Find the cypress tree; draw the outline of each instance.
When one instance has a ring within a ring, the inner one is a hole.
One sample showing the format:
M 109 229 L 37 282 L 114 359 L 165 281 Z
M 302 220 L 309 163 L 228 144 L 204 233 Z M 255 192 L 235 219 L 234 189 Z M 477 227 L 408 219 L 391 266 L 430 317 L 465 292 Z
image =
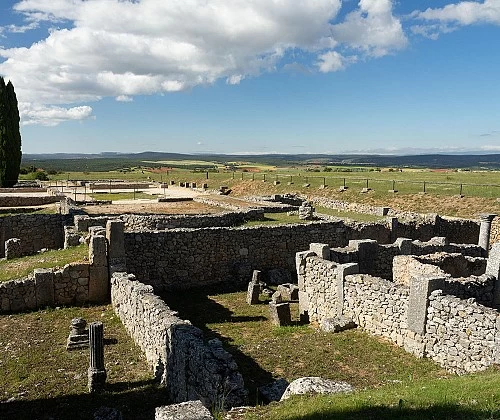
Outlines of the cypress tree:
M 19 123 L 20 121 L 17 98 L 14 89 L 13 84 L 9 81 L 6 85 L 3 77 L 0 77 L 0 187 L 12 187 L 17 181 L 19 173 L 22 155 L 21 148 L 21 139 Z

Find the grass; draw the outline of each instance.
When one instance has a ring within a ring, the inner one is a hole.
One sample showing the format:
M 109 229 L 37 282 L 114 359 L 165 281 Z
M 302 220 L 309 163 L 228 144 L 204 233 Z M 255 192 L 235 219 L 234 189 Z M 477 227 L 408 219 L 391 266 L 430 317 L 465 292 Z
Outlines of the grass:
M 472 375 L 442 379 L 418 380 L 408 380 L 401 383 L 385 386 L 378 389 L 363 390 L 346 395 L 294 397 L 282 403 L 257 408 L 248 413 L 247 418 L 254 419 L 361 419 L 445 419 L 461 419 L 465 420 L 478 419 L 500 419 L 500 369 L 491 367 L 488 371 Z
M 22 278 L 27 276 L 32 273 L 35 268 L 49 268 L 62 267 L 69 263 L 83 261 L 88 258 L 88 246 L 84 244 L 82 245 L 59 250 L 51 250 L 30 256 L 8 260 L 4 259 L 0 260 L 0 282 L 18 278 Z
M 315 206 L 316 212 L 322 214 L 333 216 L 344 219 L 350 219 L 355 221 L 364 222 L 375 222 L 380 221 L 385 219 L 380 216 L 369 214 L 358 213 L 350 211 L 342 211 L 325 207 L 319 206 Z
M 258 404 L 257 388 L 281 377 L 290 381 L 302 376 L 318 376 L 348 382 L 358 389 L 369 388 L 378 388 L 394 381 L 404 381 L 420 379 L 426 380 L 450 376 L 444 370 L 428 359 L 417 359 L 400 348 L 386 341 L 374 337 L 358 329 L 336 334 L 322 332 L 312 326 L 299 324 L 296 317 L 294 326 L 278 328 L 272 325 L 268 318 L 268 306 L 265 301 L 258 305 L 248 305 L 245 300 L 246 296 L 244 292 L 207 295 L 191 292 L 184 294 L 166 295 L 165 299 L 171 308 L 178 311 L 181 317 L 189 320 L 204 331 L 208 338 L 218 337 L 223 342 L 226 349 L 233 354 L 250 392 L 250 404 Z M 298 312 L 295 303 L 292 311 Z
M 301 224 L 307 223 L 310 221 L 300 219 L 297 215 L 289 215 L 286 213 L 265 213 L 263 220 L 246 221 L 245 226 L 252 226 L 271 225 L 294 224 L 302 223 Z
M 154 407 L 167 403 L 164 393 L 153 381 L 152 374 L 141 351 L 128 336 L 119 319 L 109 305 L 84 308 L 72 308 L 50 309 L 36 312 L 5 316 L 0 316 L 0 369 L 2 376 L 0 383 L 0 419 L 26 419 L 30 418 L 43 419 L 85 419 L 94 418 L 93 413 L 100 407 L 114 407 L 121 411 L 125 418 L 154 418 Z M 98 395 L 87 393 L 87 371 L 89 364 L 89 349 L 68 352 L 65 348 L 71 320 L 76 317 L 83 317 L 87 322 L 102 321 L 104 325 L 105 347 L 105 365 L 107 373 L 107 383 L 105 393 Z
M 39 207 L 32 208 L 26 207 L 17 208 L 13 209 L 5 209 L 7 208 L 0 209 L 0 217 L 12 216 L 22 214 L 55 214 L 58 212 L 55 204 L 50 206 L 46 206 L 41 208 Z
M 500 419 L 500 369 L 494 366 L 485 372 L 460 377 L 448 373 L 429 359 L 418 359 L 393 344 L 357 329 L 335 334 L 320 332 L 312 326 L 301 325 L 295 317 L 294 325 L 287 327 L 275 327 L 269 322 L 266 301 L 262 300 L 260 305 L 248 306 L 245 301 L 246 294 L 241 292 L 209 295 L 191 293 L 170 295 L 164 297 L 170 306 L 203 330 L 207 338 L 219 337 L 227 350 L 233 354 L 250 392 L 250 404 L 256 407 L 246 409 L 245 419 L 366 419 Z M 318 376 L 351 383 L 357 391 L 348 395 L 294 397 L 283 403 L 260 406 L 256 388 L 281 377 L 290 381 L 302 376 Z

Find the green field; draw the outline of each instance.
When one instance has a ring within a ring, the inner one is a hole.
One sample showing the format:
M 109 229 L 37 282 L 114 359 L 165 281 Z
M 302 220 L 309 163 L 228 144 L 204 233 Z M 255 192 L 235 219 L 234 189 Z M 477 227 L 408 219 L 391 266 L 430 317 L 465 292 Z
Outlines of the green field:
M 135 167 L 125 171 L 73 172 L 63 172 L 49 176 L 51 186 L 57 181 L 80 180 L 92 181 L 97 180 L 106 181 L 120 179 L 135 181 L 145 181 L 167 182 L 171 180 L 200 183 L 205 182 L 214 184 L 231 186 L 241 181 L 267 182 L 273 184 L 279 182 L 275 189 L 285 191 L 291 190 L 306 193 L 326 185 L 327 189 L 337 190 L 341 186 L 347 186 L 349 190 L 359 192 L 364 188 L 370 188 L 376 196 L 387 196 L 393 193 L 388 190 L 397 190 L 398 195 L 419 193 L 438 194 L 449 196 L 459 195 L 495 198 L 500 196 L 500 171 L 449 171 L 443 172 L 427 170 L 416 170 L 390 171 L 386 169 L 378 171 L 373 168 L 363 168 L 362 172 L 348 167 L 349 172 L 344 172 L 346 168 L 340 167 L 329 167 L 343 172 L 331 171 L 321 172 L 284 168 L 276 169 L 270 166 L 245 164 L 241 168 L 231 171 L 220 168 L 218 172 L 177 168 L 173 168 L 161 172 L 145 167 Z M 251 172 L 246 170 L 245 166 L 255 168 Z

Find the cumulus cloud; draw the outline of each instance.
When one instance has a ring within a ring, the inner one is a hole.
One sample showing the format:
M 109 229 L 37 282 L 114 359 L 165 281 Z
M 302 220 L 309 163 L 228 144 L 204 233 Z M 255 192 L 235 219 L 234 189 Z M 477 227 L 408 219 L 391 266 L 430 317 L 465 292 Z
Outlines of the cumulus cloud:
M 394 16 L 392 12 L 392 1 L 388 0 L 360 0 L 358 9 L 355 10 L 347 15 L 344 22 L 332 26 L 332 33 L 337 40 L 365 52 L 369 55 L 377 57 L 383 56 L 406 47 L 408 41 L 403 29 L 400 19 Z
M 347 65 L 358 61 L 356 56 L 345 57 L 336 51 L 329 51 L 325 53 L 318 56 L 319 60 L 317 64 L 319 71 L 324 73 L 333 72 L 345 69 Z
M 357 54 L 379 57 L 405 47 L 407 41 L 399 19 L 393 16 L 391 0 L 360 0 L 356 10 L 348 14 L 344 22 L 333 24 L 341 7 L 341 0 L 196 0 L 172 0 L 165 2 L 154 0 L 21 0 L 13 8 L 24 17 L 26 25 L 17 27 L 21 32 L 45 23 L 54 26 L 47 37 L 28 47 L 0 49 L 0 73 L 14 81 L 20 102 L 34 104 L 24 116 L 27 124 L 37 123 L 48 124 L 47 110 L 64 110 L 54 117 L 54 123 L 73 118 L 70 105 L 98 101 L 104 97 L 114 97 L 117 101 L 128 102 L 136 95 L 149 95 L 186 90 L 199 85 L 209 85 L 221 79 L 232 85 L 239 84 L 245 79 L 286 66 L 290 51 L 306 52 L 316 58 L 316 68 L 322 72 L 338 71 L 357 60 Z M 353 49 L 358 52 L 349 56 L 344 51 Z M 42 113 L 40 120 L 35 117 L 36 111 Z M 92 111 L 79 114 L 90 117 Z M 343 55 L 337 52 L 336 48 L 343 48 Z
M 19 102 L 19 110 L 21 119 L 23 125 L 31 125 L 36 124 L 46 126 L 55 126 L 64 121 L 73 120 L 83 120 L 93 118 L 92 114 L 93 110 L 90 106 L 81 106 L 68 108 L 53 106 L 48 106 L 32 104 L 31 103 Z
M 411 32 L 423 35 L 432 39 L 437 39 L 441 33 L 446 33 L 455 30 L 459 27 L 464 26 L 481 23 L 500 25 L 500 0 L 484 0 L 483 2 L 471 1 L 463 1 L 456 3 L 449 4 L 441 8 L 429 8 L 424 11 L 414 11 L 410 17 L 426 22 L 424 24 L 411 26 Z

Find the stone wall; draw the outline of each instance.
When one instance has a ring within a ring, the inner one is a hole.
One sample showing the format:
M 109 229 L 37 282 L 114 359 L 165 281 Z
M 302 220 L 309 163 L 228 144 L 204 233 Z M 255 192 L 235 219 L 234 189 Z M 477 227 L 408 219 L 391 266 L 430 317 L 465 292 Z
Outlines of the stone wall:
M 497 310 L 478 304 L 473 296 L 476 295 L 487 301 L 489 292 L 489 304 L 492 304 L 492 292 L 497 279 L 486 275 L 468 278 L 469 283 L 463 279 L 444 278 L 439 276 L 447 274 L 436 266 L 427 273 L 424 269 L 424 264 L 420 263 L 422 270 L 414 272 L 407 284 L 400 284 L 368 274 L 357 274 L 361 267 L 354 263 L 341 264 L 323 259 L 329 254 L 321 244 L 311 244 L 310 251 L 297 253 L 297 271 L 299 279 L 299 310 L 312 321 L 320 323 L 328 319 L 343 316 L 353 320 L 357 325 L 376 335 L 385 337 L 419 357 L 430 357 L 452 372 L 462 373 L 480 370 L 500 361 L 500 315 Z M 443 294 L 459 292 L 462 298 Z
M 33 206 L 37 206 L 55 203 L 61 200 L 61 198 L 57 196 L 23 196 L 15 195 L 9 196 L 5 195 L 0 197 L 0 207 L 12 207 Z
M 101 303 L 108 301 L 109 297 L 109 277 L 108 272 L 106 238 L 102 235 L 94 235 L 90 240 L 88 263 L 75 263 L 69 264 L 60 269 L 36 269 L 32 275 L 26 278 L 13 280 L 5 282 L 0 282 L 0 313 L 17 312 L 61 305 L 80 305 L 88 302 Z
M 345 246 L 347 242 L 345 225 L 341 222 L 319 222 L 307 224 L 255 227 L 190 229 L 177 229 L 165 231 L 145 232 L 125 232 L 124 238 L 127 263 L 127 271 L 136 274 L 144 283 L 153 285 L 155 288 L 173 290 L 220 284 L 242 286 L 248 282 L 254 269 L 259 269 L 266 275 L 272 270 L 279 269 L 287 273 L 290 280 L 295 271 L 295 253 L 307 247 L 310 242 L 324 242 L 339 246 Z
M 491 244 L 495 243 L 496 242 L 500 242 L 500 217 L 497 216 L 492 222 L 491 226 L 490 243 Z
M 8 239 L 17 238 L 21 241 L 21 249 L 22 255 L 31 255 L 44 248 L 49 249 L 58 249 L 63 247 L 64 243 L 64 225 L 71 223 L 71 219 L 59 214 L 20 214 L 7 217 L 0 217 L 0 258 L 5 257 L 5 243 Z
M 485 265 L 485 260 L 481 258 L 483 251 L 478 245 L 464 244 L 450 244 L 442 238 L 433 238 L 426 242 L 404 238 L 398 238 L 393 244 L 381 244 L 372 239 L 366 240 L 350 240 L 348 246 L 344 248 L 331 248 L 329 259 L 340 264 L 352 262 L 359 263 L 360 273 L 367 273 L 391 280 L 393 276 L 393 259 L 400 255 L 425 255 L 438 252 L 445 253 L 460 253 L 463 257 L 443 257 L 442 265 L 453 275 L 458 277 L 460 272 L 466 272 L 468 266 L 472 270 L 467 275 L 484 273 Z
M 112 216 L 102 216 L 92 217 L 79 215 L 75 217 L 75 226 L 78 231 L 85 232 L 92 226 L 100 226 L 105 227 L 108 220 L 119 220 L 124 222 L 126 230 L 160 230 L 182 228 L 228 227 L 240 225 L 247 221 L 256 220 L 262 220 L 264 216 L 263 210 L 259 209 L 252 209 L 244 211 L 227 212 L 219 214 L 201 215 L 151 215 L 127 214 Z
M 128 332 L 145 353 L 146 357 L 156 376 L 166 388 L 171 402 L 180 402 L 199 399 L 207 407 L 224 405 L 228 407 L 245 405 L 247 396 L 242 377 L 232 356 L 223 349 L 220 341 L 216 339 L 206 342 L 201 331 L 186 321 L 179 318 L 158 296 L 154 295 L 152 287 L 135 280 L 135 276 L 125 273 L 113 273 L 111 281 L 111 295 L 114 308 Z
M 388 208 L 372 206 L 364 204 L 346 202 L 324 198 L 315 198 L 314 204 L 343 211 L 362 213 L 382 216 L 386 215 L 394 218 L 398 218 L 398 222 L 394 230 L 392 238 L 401 237 L 421 240 L 426 241 L 433 237 L 440 236 L 446 236 L 450 242 L 457 243 L 470 243 L 477 244 L 479 237 L 479 222 L 474 220 L 446 217 L 442 217 L 435 214 L 422 214 L 410 212 L 403 212 Z M 381 243 L 387 243 L 392 241 L 383 241 L 378 238 L 374 238 L 368 236 L 357 238 L 358 239 L 364 239 L 368 238 L 377 240 Z
M 125 235 L 125 248 L 127 256 L 127 271 L 137 274 L 144 282 L 160 289 L 187 289 L 192 287 L 223 283 L 244 285 L 255 268 L 265 273 L 275 269 L 283 270 L 288 277 L 294 278 L 295 268 L 295 253 L 308 248 L 310 242 L 328 243 L 331 247 L 345 247 L 353 238 L 370 237 L 375 246 L 363 245 L 364 253 L 360 259 L 358 251 L 350 256 L 356 262 L 361 261 L 361 272 L 370 272 L 375 275 L 392 278 L 392 257 L 402 253 L 424 253 L 431 251 L 461 252 L 473 256 L 482 255 L 482 249 L 476 245 L 464 245 L 448 244 L 442 241 L 425 243 L 408 240 L 403 244 L 410 251 L 402 252 L 400 242 L 388 246 L 378 245 L 374 239 L 385 241 L 392 237 L 391 228 L 387 223 L 373 224 L 345 223 L 341 220 L 315 222 L 308 224 L 254 227 L 191 229 L 173 229 L 166 231 L 128 231 Z M 418 230 L 413 233 L 418 237 Z

